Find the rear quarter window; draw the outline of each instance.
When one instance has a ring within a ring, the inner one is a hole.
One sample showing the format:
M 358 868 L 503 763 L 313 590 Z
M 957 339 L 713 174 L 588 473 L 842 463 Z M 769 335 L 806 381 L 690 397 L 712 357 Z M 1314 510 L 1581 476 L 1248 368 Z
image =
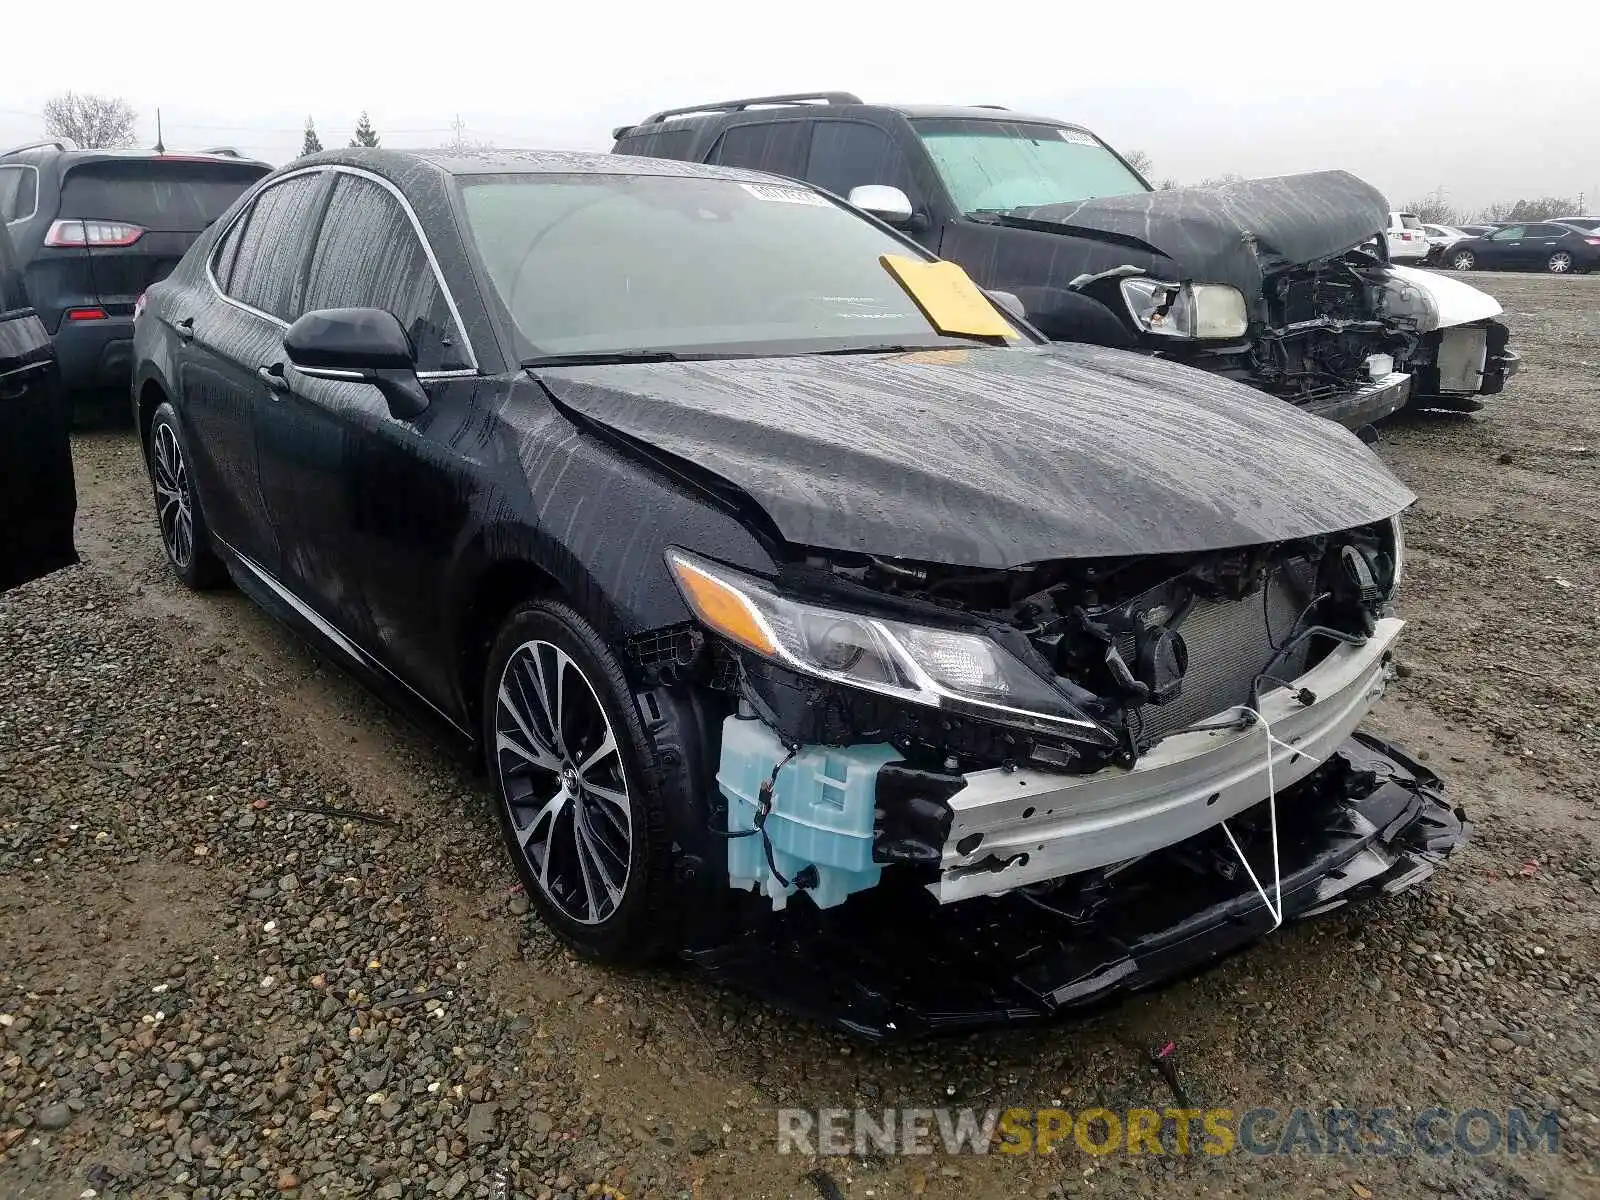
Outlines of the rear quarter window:
M 38 175 L 36 168 L 26 165 L 12 165 L 0 164 L 0 223 L 25 220 L 33 216 L 37 208 Z
M 666 128 L 630 132 L 617 140 L 612 153 L 680 160 L 687 160 L 690 156 L 694 132 L 690 126 Z
M 253 164 L 152 158 L 90 162 L 70 168 L 63 185 L 60 216 L 125 221 L 153 231 L 198 233 L 222 215 L 247 188 L 268 172 L 269 168 Z

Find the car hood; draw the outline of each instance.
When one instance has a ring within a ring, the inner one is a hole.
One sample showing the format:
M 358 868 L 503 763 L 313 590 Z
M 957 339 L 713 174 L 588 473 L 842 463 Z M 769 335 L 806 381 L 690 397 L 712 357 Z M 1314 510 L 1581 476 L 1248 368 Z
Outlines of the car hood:
M 1242 181 L 1211 188 L 1182 188 L 1017 209 L 999 218 L 1002 223 L 1091 236 L 1104 236 L 1150 249 L 1171 261 L 1180 279 L 1233 285 L 1249 297 L 1259 297 L 1263 274 L 1333 256 L 1375 236 L 1388 222 L 1387 200 L 1376 189 L 1345 171 L 1331 171 Z
M 560 405 L 585 419 L 718 475 L 750 496 L 791 544 L 959 565 L 1002 567 L 1059 558 L 1204 551 L 1325 533 L 1392 516 L 1415 499 L 1359 440 L 1342 428 L 1229 380 L 1145 356 L 1082 344 L 1028 349 L 964 349 L 883 355 L 810 356 L 540 369 L 536 375 Z

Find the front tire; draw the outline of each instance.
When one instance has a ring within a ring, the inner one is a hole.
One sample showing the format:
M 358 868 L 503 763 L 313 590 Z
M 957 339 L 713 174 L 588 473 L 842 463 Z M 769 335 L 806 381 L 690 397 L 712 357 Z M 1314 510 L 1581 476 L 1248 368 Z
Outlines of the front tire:
M 490 650 L 483 701 L 483 740 L 497 814 L 507 849 L 528 897 L 547 925 L 567 944 L 585 957 L 611 963 L 637 963 L 662 953 L 679 938 L 678 898 L 672 893 L 666 812 L 653 745 L 644 729 L 621 663 L 596 631 L 575 611 L 559 601 L 537 600 L 516 608 L 503 624 Z
M 226 580 L 226 570 L 212 548 L 209 531 L 194 485 L 186 439 L 170 402 L 163 402 L 153 414 L 146 449 L 161 539 L 172 571 L 185 586 L 198 591 L 212 589 Z
M 1564 251 L 1555 251 L 1547 261 L 1547 268 L 1550 273 L 1557 274 L 1567 274 L 1572 272 L 1574 264 L 1571 253 Z
M 1449 259 L 1452 269 L 1464 272 L 1471 271 L 1476 268 L 1476 260 L 1475 255 L 1470 249 L 1452 252 Z

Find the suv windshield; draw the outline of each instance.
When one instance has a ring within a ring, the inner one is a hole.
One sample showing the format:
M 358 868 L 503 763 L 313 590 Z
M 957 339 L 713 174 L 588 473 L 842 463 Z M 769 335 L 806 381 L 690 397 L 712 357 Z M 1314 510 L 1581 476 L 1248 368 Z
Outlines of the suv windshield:
M 1074 202 L 1101 197 L 1139 193 L 1149 190 L 1136 174 L 1092 134 L 1069 127 L 995 120 L 940 120 L 911 121 L 958 208 L 965 213 L 1002 212 L 1021 207 Z
M 973 344 L 941 336 L 879 260 L 885 254 L 922 258 L 910 247 L 803 185 L 706 178 L 592 174 L 498 174 L 457 177 L 465 213 L 488 276 L 524 344 L 518 349 L 525 357 L 674 351 L 729 355 Z

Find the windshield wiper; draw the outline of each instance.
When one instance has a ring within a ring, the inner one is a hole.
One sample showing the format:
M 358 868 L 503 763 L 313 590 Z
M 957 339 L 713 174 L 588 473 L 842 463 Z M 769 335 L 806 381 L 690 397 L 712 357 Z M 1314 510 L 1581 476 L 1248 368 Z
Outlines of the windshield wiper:
M 675 362 L 716 357 L 709 355 L 686 354 L 664 350 L 628 349 L 629 350 L 578 352 L 538 355 L 522 360 L 519 365 L 524 368 L 664 362 Z

